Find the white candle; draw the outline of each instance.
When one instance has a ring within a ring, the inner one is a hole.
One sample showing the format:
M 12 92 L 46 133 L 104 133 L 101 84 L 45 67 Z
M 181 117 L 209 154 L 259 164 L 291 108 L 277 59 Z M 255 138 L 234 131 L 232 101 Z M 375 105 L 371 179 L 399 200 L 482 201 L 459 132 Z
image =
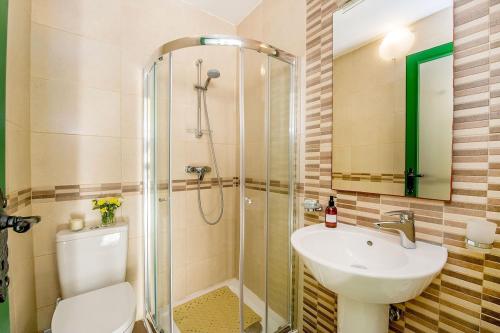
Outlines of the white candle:
M 84 221 L 81 219 L 71 219 L 69 223 L 70 225 L 70 230 L 74 231 L 78 231 L 82 229 L 83 229 L 84 225 Z
M 472 241 L 484 244 L 493 244 L 495 237 L 496 230 L 497 226 L 495 223 L 484 221 L 474 221 L 467 224 L 466 234 L 468 239 Z

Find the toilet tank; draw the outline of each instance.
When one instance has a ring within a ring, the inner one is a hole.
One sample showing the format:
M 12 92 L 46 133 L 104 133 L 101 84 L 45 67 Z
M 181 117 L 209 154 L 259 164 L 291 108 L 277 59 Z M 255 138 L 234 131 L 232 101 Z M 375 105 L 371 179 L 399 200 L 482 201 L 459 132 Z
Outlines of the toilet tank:
M 127 257 L 128 227 L 126 223 L 118 223 L 112 226 L 93 229 L 85 229 L 76 233 L 69 230 L 61 230 L 56 235 L 57 260 L 59 280 L 63 299 L 87 292 L 109 286 L 125 281 Z

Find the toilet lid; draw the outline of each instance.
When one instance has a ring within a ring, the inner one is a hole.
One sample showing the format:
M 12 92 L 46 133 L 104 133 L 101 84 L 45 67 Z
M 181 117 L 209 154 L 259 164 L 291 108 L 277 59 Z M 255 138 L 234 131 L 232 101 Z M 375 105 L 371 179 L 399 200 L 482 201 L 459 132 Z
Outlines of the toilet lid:
M 129 283 L 125 282 L 119 284 L 86 293 L 63 300 L 57 306 L 52 321 L 52 333 L 122 333 L 133 324 L 135 317 L 135 296 L 132 288 Z

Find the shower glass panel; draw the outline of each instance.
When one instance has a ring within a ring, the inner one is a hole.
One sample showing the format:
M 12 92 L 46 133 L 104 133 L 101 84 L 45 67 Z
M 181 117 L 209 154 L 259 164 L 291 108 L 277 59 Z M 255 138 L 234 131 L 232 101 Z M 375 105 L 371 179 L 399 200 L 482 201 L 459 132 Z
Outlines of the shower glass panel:
M 267 193 L 268 218 L 267 223 L 267 302 L 268 322 L 274 325 L 266 332 L 277 332 L 275 328 L 285 327 L 292 322 L 291 285 L 291 250 L 290 237 L 293 225 L 288 222 L 293 219 L 293 186 L 294 182 L 291 171 L 293 164 L 294 143 L 290 136 L 290 129 L 294 128 L 290 111 L 293 107 L 292 94 L 292 83 L 293 67 L 279 60 L 269 57 L 268 71 L 269 75 L 268 84 L 268 110 L 269 133 L 268 140 L 268 175 L 269 189 Z
M 154 325 L 157 330 L 163 329 L 163 333 L 170 333 L 171 283 L 171 237 L 169 188 L 170 184 L 170 67 L 171 59 L 167 55 L 162 62 L 155 63 L 150 71 L 146 72 L 144 93 L 145 97 L 145 114 L 144 129 L 145 133 L 144 160 L 145 167 L 144 192 L 145 214 L 144 218 L 146 231 L 145 238 L 145 275 L 148 282 L 145 286 L 145 316 Z
M 156 332 L 175 333 L 190 331 L 263 333 L 292 332 L 294 317 L 290 236 L 294 226 L 294 135 L 295 57 L 260 42 L 233 37 L 205 37 L 183 38 L 166 44 L 158 51 L 162 55 L 144 75 L 145 140 L 144 150 L 145 242 L 145 314 L 151 329 Z M 214 153 L 217 160 L 223 189 L 221 197 L 215 168 Z M 223 218 L 217 218 L 223 206 Z
M 157 265 L 157 316 L 160 326 L 166 333 L 170 332 L 170 315 L 169 311 L 171 302 L 171 268 L 170 264 L 172 235 L 171 226 L 171 200 L 169 200 L 169 181 L 171 177 L 170 172 L 170 120 L 172 112 L 170 109 L 170 65 L 172 58 L 157 64 L 157 107 L 156 105 L 157 112 L 156 119 L 157 127 L 156 162 L 157 168 L 156 172 L 157 178 L 157 223 L 156 230 L 157 256 L 158 260 Z
M 157 207 L 156 206 L 156 181 L 154 175 L 156 171 L 156 164 L 154 160 L 156 153 L 155 143 L 156 127 L 155 114 L 156 116 L 156 63 L 145 73 L 144 80 L 144 167 L 145 172 L 144 185 L 144 206 L 145 254 L 145 276 L 149 283 L 145 285 L 145 311 L 147 315 L 156 316 L 156 264 L 157 260 L 156 251 L 156 233 L 155 224 L 150 222 L 156 220 Z
M 245 178 L 245 195 L 247 199 L 244 208 L 245 219 L 244 250 L 244 303 L 259 303 L 253 307 L 261 309 L 260 314 L 265 324 L 266 274 L 266 267 L 267 201 L 266 189 L 267 169 L 267 136 L 266 132 L 267 120 L 267 67 L 268 59 L 267 55 L 248 50 L 243 50 L 243 78 L 244 124 L 245 142 L 244 152 Z

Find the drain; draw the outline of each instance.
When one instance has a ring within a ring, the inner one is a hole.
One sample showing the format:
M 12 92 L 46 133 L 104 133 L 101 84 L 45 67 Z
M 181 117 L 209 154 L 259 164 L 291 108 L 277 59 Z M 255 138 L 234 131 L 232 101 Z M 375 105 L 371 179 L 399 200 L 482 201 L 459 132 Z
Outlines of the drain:
M 367 269 L 367 267 L 363 265 L 357 264 L 351 264 L 350 266 L 354 268 L 363 269 Z
M 373 244 L 374 243 L 370 240 L 368 240 L 367 243 L 368 246 L 372 246 Z

